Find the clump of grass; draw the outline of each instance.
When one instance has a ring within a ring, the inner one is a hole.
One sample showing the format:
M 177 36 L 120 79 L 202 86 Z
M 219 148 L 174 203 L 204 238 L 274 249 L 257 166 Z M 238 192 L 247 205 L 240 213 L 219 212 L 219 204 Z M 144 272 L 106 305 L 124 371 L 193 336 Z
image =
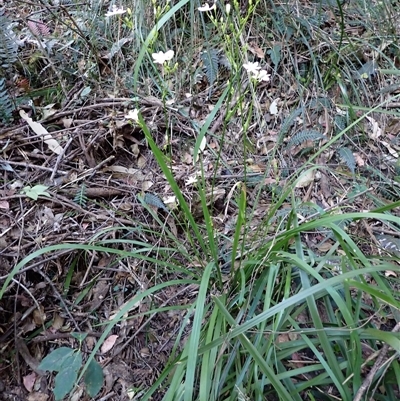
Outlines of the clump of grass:
M 142 263 L 151 279 L 104 326 L 102 334 L 81 371 L 78 383 L 108 335 L 129 313 L 136 318 L 136 306 L 168 288 L 189 287 L 196 289 L 196 297 L 183 306 L 185 313 L 177 329 L 169 359 L 152 385 L 141 389 L 141 399 L 188 400 L 252 399 L 291 400 L 339 399 L 351 401 L 365 382 L 364 373 L 385 343 L 398 350 L 399 336 L 381 327 L 383 321 L 397 321 L 400 304 L 396 290 L 396 281 L 384 272 L 399 272 L 397 261 L 365 252 L 351 228 L 368 221 L 381 221 L 398 230 L 398 201 L 384 202 L 375 198 L 369 212 L 353 212 L 357 198 L 370 192 L 364 180 L 356 178 L 357 167 L 348 154 L 346 161 L 350 166 L 352 193 L 330 207 L 321 207 L 318 201 L 302 200 L 304 179 L 318 171 L 336 174 L 316 161 L 331 149 L 349 149 L 349 132 L 357 132 L 365 117 L 379 111 L 383 103 L 369 105 L 362 116 L 356 114 L 374 87 L 372 82 L 353 75 L 364 65 L 355 49 L 362 45 L 345 32 L 347 13 L 339 3 L 331 9 L 320 8 L 310 16 L 302 7 L 294 16 L 285 4 L 263 1 L 250 2 L 244 11 L 238 2 L 200 13 L 192 2 L 182 0 L 173 5 L 166 3 L 150 13 L 140 1 L 137 9 L 109 16 L 107 34 L 115 94 L 122 79 L 133 93 L 143 91 L 161 98 L 167 128 L 172 124 L 167 105 L 172 100 L 179 103 L 182 90 L 200 97 L 213 104 L 191 127 L 197 137 L 189 139 L 196 175 L 195 186 L 202 212 L 201 218 L 194 216 L 186 194 L 174 176 L 171 155 L 158 145 L 148 122 L 137 109 L 132 124 L 144 133 L 146 141 L 180 208 L 163 217 L 143 202 L 156 226 L 115 227 L 100 233 L 87 244 L 58 244 L 35 251 L 16 265 L 0 290 L 0 299 L 15 275 L 38 256 L 66 249 L 115 255 L 120 261 L 133 259 Z M 218 185 L 207 176 L 208 159 L 213 159 L 213 168 L 230 167 L 226 161 L 228 152 L 246 171 L 230 189 L 229 200 L 234 205 L 231 228 L 225 232 L 207 198 L 207 192 Z M 279 113 L 269 113 L 277 138 L 265 155 L 265 171 L 261 183 L 252 192 L 246 174 L 263 135 L 256 133 L 265 129 L 265 109 L 260 100 L 270 105 L 279 97 L 282 102 Z M 390 351 L 386 364 L 371 381 L 368 395 L 396 399 L 396 386 L 400 373 L 395 351 Z M 346 124 L 340 129 L 327 132 L 320 124 L 310 139 L 307 120 L 334 112 L 333 96 L 339 98 Z M 329 251 L 322 253 L 307 244 L 307 236 L 321 232 L 329 233 Z M 269 48 L 267 59 L 247 53 L 250 34 L 266 39 L 260 46 Z M 195 58 L 197 42 L 203 42 L 205 69 L 195 68 L 188 60 Z M 135 238 L 101 239 L 104 234 L 120 230 L 136 232 Z M 156 305 L 145 313 L 149 320 L 163 309 L 175 310 L 179 305 Z M 339 19 L 332 36 L 324 30 L 331 11 Z M 197 89 L 194 70 L 208 80 L 206 89 Z M 287 150 L 311 140 L 320 142 L 292 154 Z M 371 45 L 385 63 L 390 63 L 382 48 Z M 227 78 L 220 69 L 222 56 L 228 60 Z M 295 169 L 285 168 L 291 158 L 300 160 Z M 145 15 L 146 26 L 139 30 L 137 18 Z M 127 54 L 126 42 L 135 56 L 134 63 Z M 142 239 L 149 237 L 156 239 L 152 245 Z M 215 119 L 220 121 L 219 130 L 214 129 Z M 347 155 L 350 150 L 338 152 Z

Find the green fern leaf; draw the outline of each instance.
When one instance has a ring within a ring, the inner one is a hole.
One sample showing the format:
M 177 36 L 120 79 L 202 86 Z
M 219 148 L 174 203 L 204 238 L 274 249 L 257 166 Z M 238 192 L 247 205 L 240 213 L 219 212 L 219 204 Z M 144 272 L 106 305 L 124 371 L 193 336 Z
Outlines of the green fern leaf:
M 380 235 L 376 235 L 376 237 L 379 242 L 383 248 L 389 252 L 394 254 L 398 256 L 400 256 L 400 239 L 390 235 L 382 234 Z
M 80 207 L 85 208 L 87 204 L 88 198 L 86 195 L 86 188 L 85 184 L 82 184 L 81 188 L 79 190 L 76 194 L 73 200 L 74 202 L 75 203 L 79 205 Z
M 397 201 L 400 197 L 400 191 L 398 191 L 395 187 L 385 183 L 381 183 L 376 189 L 379 194 L 385 198 L 393 202 Z
M 340 132 L 344 130 L 346 128 L 347 120 L 345 116 L 338 115 L 334 117 L 334 122 L 335 132 Z
M 209 84 L 210 86 L 210 91 L 211 93 L 211 88 L 215 82 L 216 82 L 218 73 L 219 61 L 218 50 L 214 49 L 209 49 L 201 54 L 201 59 L 203 63 L 203 69 L 206 76 Z
M 144 196 L 144 202 L 148 205 L 153 206 L 159 209 L 166 210 L 164 211 L 169 211 L 165 204 L 164 203 L 161 198 L 154 194 L 149 192 L 146 192 Z
M 325 137 L 325 136 L 319 132 L 314 130 L 304 130 L 297 133 L 292 137 L 287 146 L 287 148 L 290 148 L 294 146 L 297 146 L 307 141 L 314 141 L 322 139 L 326 138 Z
M 326 97 L 322 97 L 314 99 L 313 99 L 309 102 L 308 107 L 308 108 L 313 110 L 316 111 L 320 111 L 323 109 L 329 109 L 332 107 L 332 103 L 330 99 Z
M 346 164 L 350 171 L 354 174 L 356 165 L 356 162 L 354 156 L 352 152 L 349 148 L 345 147 L 339 149 L 339 154 L 340 158 L 344 160 Z
M 0 10 L 0 66 L 4 68 L 10 67 L 17 59 L 17 51 L 18 47 L 14 32 L 12 31 L 10 23 L 4 14 L 4 8 Z
M 300 115 L 302 114 L 303 110 L 302 108 L 299 108 L 295 110 L 287 117 L 286 117 L 281 126 L 281 128 L 279 134 L 278 144 L 281 144 L 286 134 L 294 123 L 296 118 Z
M 6 121 L 6 122 L 10 120 L 14 109 L 14 106 L 10 98 L 5 86 L 5 78 L 0 78 L 0 120 Z

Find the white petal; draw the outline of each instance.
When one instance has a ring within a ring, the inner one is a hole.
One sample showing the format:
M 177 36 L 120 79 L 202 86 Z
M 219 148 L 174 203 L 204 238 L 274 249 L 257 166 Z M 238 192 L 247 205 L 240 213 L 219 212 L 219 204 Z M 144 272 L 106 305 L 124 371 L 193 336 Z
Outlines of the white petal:
M 172 50 L 168 50 L 164 55 L 164 60 L 167 61 L 171 60 L 174 56 L 174 51 Z
M 256 76 L 254 77 L 260 81 L 270 82 L 270 74 L 268 74 L 265 70 L 262 70 L 258 71 Z
M 110 12 L 109 10 L 105 15 L 106 17 L 110 17 L 111 16 L 124 14 L 127 11 L 122 8 L 123 7 L 119 8 L 115 5 L 113 5 Z
M 259 70 L 261 69 L 258 62 L 253 62 L 255 63 L 250 62 L 249 63 L 243 64 L 243 68 L 244 68 L 250 73 L 255 73 Z
M 198 11 L 203 12 L 211 11 L 212 10 L 216 8 L 216 4 L 215 3 L 210 7 L 208 3 L 207 3 L 203 4 L 203 6 L 199 7 L 198 6 Z
M 139 118 L 138 120 L 138 113 L 139 113 L 138 109 L 133 109 L 135 110 L 129 110 L 129 111 L 125 116 L 125 118 L 135 120 L 133 121 L 138 122 Z
M 271 104 L 269 108 L 269 111 L 271 115 L 277 115 L 278 113 L 278 103 L 280 100 L 280 98 L 278 98 L 274 100 Z
M 152 56 L 154 60 L 155 63 L 162 64 L 164 63 L 164 53 L 161 51 L 157 53 L 153 53 Z

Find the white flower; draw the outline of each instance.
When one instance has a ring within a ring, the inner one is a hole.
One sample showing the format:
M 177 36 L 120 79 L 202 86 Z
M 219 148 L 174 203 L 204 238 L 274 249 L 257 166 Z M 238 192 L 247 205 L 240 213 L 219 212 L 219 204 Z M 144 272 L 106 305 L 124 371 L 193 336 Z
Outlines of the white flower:
M 185 186 L 190 186 L 197 183 L 198 181 L 197 177 L 194 173 L 193 175 L 189 176 L 187 180 L 185 182 Z
M 270 74 L 269 74 L 264 70 L 262 70 L 258 62 L 250 62 L 248 63 L 243 65 L 243 66 L 251 76 L 253 78 L 259 81 L 269 82 L 270 80 Z
M 161 51 L 158 53 L 153 53 L 152 55 L 154 62 L 154 63 L 163 65 L 166 61 L 168 61 L 172 59 L 174 55 L 174 51 L 173 50 L 169 50 L 165 53 Z
M 112 5 L 111 11 L 109 11 L 104 15 L 107 17 L 111 17 L 111 16 L 124 14 L 127 11 L 122 8 L 123 7 L 119 8 L 115 5 Z
M 269 74 L 264 70 L 259 70 L 261 71 L 256 71 L 258 72 L 254 74 L 253 77 L 254 78 L 259 81 L 269 82 L 270 80 L 270 74 Z
M 125 116 L 126 119 L 130 119 L 136 122 L 140 121 L 139 120 L 138 116 L 139 110 L 135 108 L 135 109 L 129 111 Z
M 171 210 L 173 209 L 177 209 L 178 206 L 178 202 L 176 196 L 170 196 L 168 197 L 164 197 L 163 200 L 164 204 Z
M 250 62 L 248 63 L 243 65 L 243 69 L 244 67 L 247 71 L 248 72 L 252 74 L 257 74 L 258 72 L 261 68 L 258 62 L 251 63 L 253 62 Z
M 198 6 L 198 11 L 203 12 L 211 11 L 212 10 L 216 9 L 216 5 L 215 3 L 210 7 L 208 3 L 207 3 L 203 4 L 203 6 L 199 7 Z

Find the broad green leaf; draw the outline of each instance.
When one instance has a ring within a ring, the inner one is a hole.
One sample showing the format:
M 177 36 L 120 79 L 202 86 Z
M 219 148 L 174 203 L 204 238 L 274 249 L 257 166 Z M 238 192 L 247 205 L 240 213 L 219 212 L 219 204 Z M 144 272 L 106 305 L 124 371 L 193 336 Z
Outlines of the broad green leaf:
M 269 54 L 274 65 L 277 66 L 279 63 L 281 59 L 281 53 L 282 47 L 280 44 L 276 44 L 278 45 L 275 45 L 269 50 L 266 52 Z
M 62 347 L 55 350 L 45 357 L 39 365 L 39 370 L 52 371 L 60 371 L 65 361 L 69 360 L 75 351 L 73 349 L 66 347 Z
M 36 185 L 33 187 L 27 186 L 22 189 L 22 193 L 23 193 L 30 198 L 34 200 L 37 200 L 39 195 L 50 197 L 50 194 L 45 191 L 49 188 L 48 187 L 43 185 Z
M 66 369 L 70 369 L 78 371 L 81 368 L 82 364 L 82 355 L 80 351 L 76 351 L 66 360 L 62 366 L 62 370 Z
M 103 384 L 103 372 L 102 368 L 96 360 L 92 360 L 89 364 L 84 376 L 84 382 L 86 386 L 86 391 L 90 397 L 95 397 L 100 390 Z
M 56 401 L 61 400 L 71 391 L 74 385 L 77 381 L 77 375 L 78 371 L 69 366 L 62 370 L 56 375 L 55 380 L 55 386 L 53 391 Z

